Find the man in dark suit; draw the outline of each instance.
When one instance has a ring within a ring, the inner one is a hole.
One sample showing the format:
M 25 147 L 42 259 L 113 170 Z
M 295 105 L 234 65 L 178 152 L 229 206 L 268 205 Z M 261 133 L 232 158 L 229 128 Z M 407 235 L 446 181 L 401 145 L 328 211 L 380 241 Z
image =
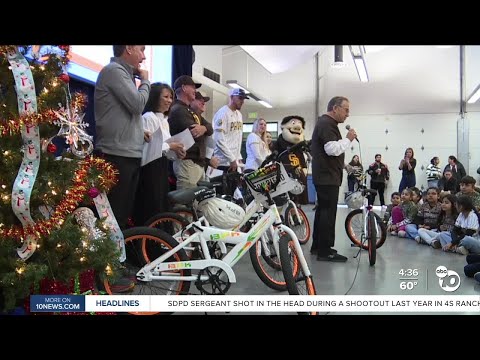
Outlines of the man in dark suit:
M 337 124 L 344 123 L 349 115 L 349 102 L 347 98 L 338 96 L 331 99 L 327 106 L 327 113 L 321 116 L 316 123 L 312 136 L 311 148 L 313 181 L 317 194 L 317 204 L 316 208 L 311 253 L 317 253 L 317 260 L 323 261 L 346 262 L 347 258 L 341 255 L 334 249 L 336 217 L 339 189 L 342 182 L 344 163 L 344 153 L 356 136 L 354 128 L 349 130 L 344 140 L 342 138 Z

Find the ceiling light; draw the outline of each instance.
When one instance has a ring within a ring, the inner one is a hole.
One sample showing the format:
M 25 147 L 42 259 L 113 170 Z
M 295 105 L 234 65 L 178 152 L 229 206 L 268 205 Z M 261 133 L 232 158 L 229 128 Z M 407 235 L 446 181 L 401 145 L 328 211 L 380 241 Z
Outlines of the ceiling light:
M 228 85 L 233 88 L 239 88 L 245 91 L 246 94 L 250 93 L 250 91 L 245 87 L 241 85 L 236 81 L 238 80 L 228 80 L 226 81 L 227 85 Z
M 364 47 L 362 46 L 351 46 L 350 44 L 349 48 L 356 67 L 357 73 L 361 82 L 368 82 L 369 80 L 368 74 L 365 61 L 364 54 Z
M 244 90 L 247 95 L 248 93 L 248 97 L 255 100 L 264 106 L 268 108 L 274 108 L 271 104 L 255 95 L 243 85 L 239 84 L 237 80 L 227 80 L 226 83 L 229 86 L 233 88 L 239 88 Z
M 473 104 L 474 103 L 480 98 L 480 83 L 470 96 L 468 100 L 467 99 L 467 103 Z

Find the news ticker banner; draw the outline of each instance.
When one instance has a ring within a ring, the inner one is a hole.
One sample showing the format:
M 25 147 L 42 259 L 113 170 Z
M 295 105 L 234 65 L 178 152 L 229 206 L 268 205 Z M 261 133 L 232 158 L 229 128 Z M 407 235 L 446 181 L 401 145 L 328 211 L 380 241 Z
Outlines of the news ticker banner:
M 436 313 L 449 312 L 480 312 L 480 296 L 476 295 L 334 295 L 299 296 L 279 295 L 230 295 L 218 296 L 210 295 L 172 296 L 150 295 L 123 295 L 119 296 L 97 295 L 31 295 L 30 312 L 199 312 L 309 312 L 313 311 L 322 312 L 408 312 L 421 313 L 432 312 Z

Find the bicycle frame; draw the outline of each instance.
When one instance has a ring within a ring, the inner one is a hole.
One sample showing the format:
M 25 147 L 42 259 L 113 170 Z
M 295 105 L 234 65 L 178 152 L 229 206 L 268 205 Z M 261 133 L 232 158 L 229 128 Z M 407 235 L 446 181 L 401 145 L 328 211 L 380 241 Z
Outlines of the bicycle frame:
M 368 214 L 373 211 L 373 205 L 369 205 L 368 202 L 368 196 L 366 193 L 363 197 L 363 207 L 362 205 L 363 220 L 362 245 L 366 240 L 367 228 L 368 218 Z M 361 186 L 360 184 L 359 187 L 359 191 L 363 191 L 367 189 L 366 182 L 366 177 L 367 179 L 366 173 L 361 176 L 363 177 Z M 380 234 L 379 229 L 379 225 L 376 218 L 374 216 L 375 224 L 376 234 Z
M 292 205 L 295 214 L 298 221 L 301 223 L 303 219 L 302 218 L 299 213 L 298 210 L 296 203 L 291 199 L 288 193 L 286 193 L 287 195 L 288 201 L 286 205 L 287 205 L 286 210 L 288 207 L 288 205 Z M 283 208 L 282 206 L 282 210 L 283 212 Z

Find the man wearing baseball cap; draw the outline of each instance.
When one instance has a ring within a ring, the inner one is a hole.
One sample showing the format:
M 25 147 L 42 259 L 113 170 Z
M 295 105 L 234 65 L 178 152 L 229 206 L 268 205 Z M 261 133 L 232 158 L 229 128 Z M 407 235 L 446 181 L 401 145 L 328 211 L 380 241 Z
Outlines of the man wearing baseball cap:
M 189 107 L 196 97 L 196 91 L 201 85 L 194 82 L 190 76 L 182 75 L 175 80 L 174 85 L 174 90 L 177 98 L 170 111 L 168 120 L 170 128 L 170 132 L 172 136 L 181 132 L 188 128 L 195 140 L 195 144 L 191 148 L 187 150 L 184 160 L 175 160 L 173 164 L 173 168 L 177 181 L 177 189 L 197 187 L 197 182 L 204 179 L 205 153 L 206 149 L 205 140 L 206 136 L 212 135 L 213 131 L 211 124 L 193 111 Z
M 214 117 L 213 122 L 214 134 L 213 136 L 215 143 L 214 155 L 220 159 L 220 165 L 218 169 L 226 171 L 236 171 L 237 167 L 237 162 L 242 160 L 241 151 L 243 124 L 242 115 L 240 111 L 245 99 L 249 99 L 244 90 L 239 88 L 235 88 L 229 91 L 230 96 L 229 103 L 218 110 Z

